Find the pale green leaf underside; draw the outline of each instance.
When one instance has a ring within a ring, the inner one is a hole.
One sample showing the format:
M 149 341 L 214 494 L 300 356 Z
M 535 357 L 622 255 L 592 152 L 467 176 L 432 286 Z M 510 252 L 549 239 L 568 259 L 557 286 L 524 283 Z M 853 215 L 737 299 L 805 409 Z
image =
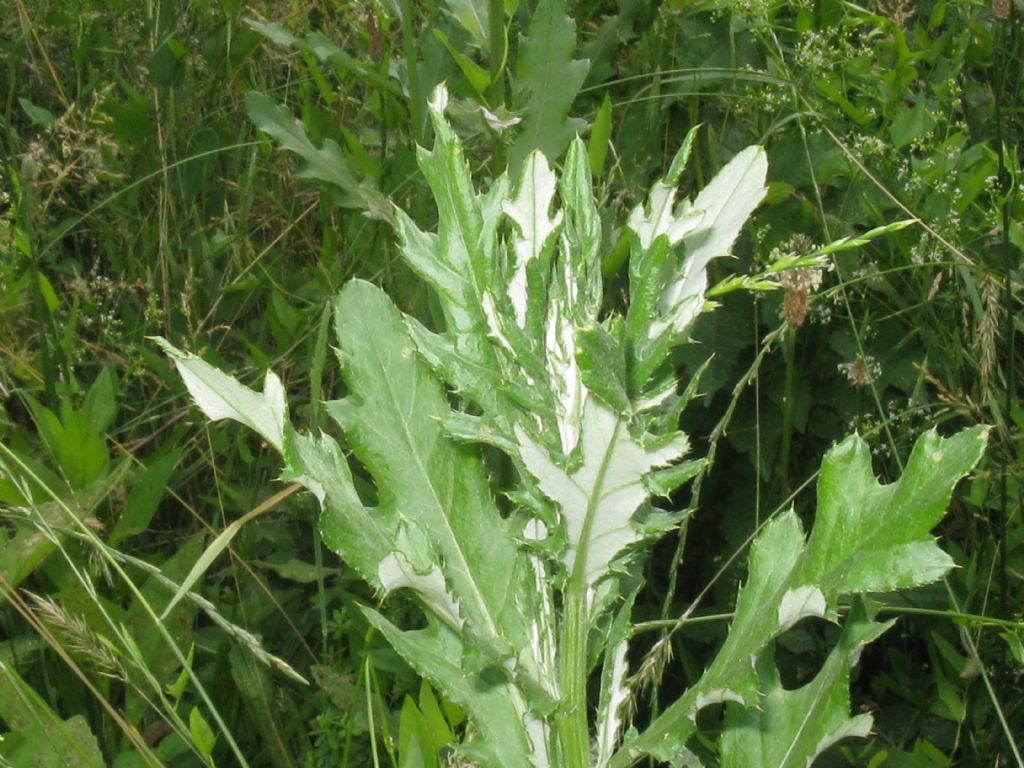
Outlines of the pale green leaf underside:
M 531 153 L 524 166 L 521 182 L 513 199 L 503 204 L 502 210 L 516 225 L 520 235 L 514 240 L 515 264 L 508 287 L 508 292 L 519 327 L 525 327 L 527 303 L 527 267 L 530 261 L 538 257 L 549 237 L 561 223 L 562 214 L 559 210 L 553 218 L 549 212 L 554 195 L 557 180 L 544 156 L 538 153 Z
M 728 255 L 742 226 L 766 194 L 767 159 L 763 147 L 751 146 L 738 153 L 698 194 L 691 205 L 683 206 L 680 217 L 665 226 L 671 231 L 678 227 L 685 231 L 681 236 L 686 257 L 679 274 L 666 283 L 659 299 L 659 308 L 677 334 L 683 332 L 702 310 L 707 283 L 706 271 L 710 259 Z M 700 216 L 694 226 L 690 227 L 690 216 Z
M 633 514 L 649 496 L 643 480 L 652 470 L 680 458 L 688 448 L 688 441 L 682 435 L 658 449 L 646 450 L 634 441 L 621 418 L 595 398 L 589 398 L 584 412 L 581 437 L 582 463 L 578 469 L 568 472 L 553 461 L 545 450 L 532 441 L 523 430 L 517 428 L 520 456 L 544 493 L 559 505 L 567 529 L 569 545 L 562 557 L 569 573 L 582 573 L 588 590 L 607 573 L 613 560 L 625 549 L 640 539 L 641 535 L 632 521 Z
M 284 452 L 284 425 L 287 415 L 283 385 L 273 372 L 266 373 L 263 393 L 257 393 L 195 356 L 178 350 L 162 338 L 155 338 L 156 342 L 176 361 L 179 373 L 197 405 L 210 420 L 232 419 L 248 426 L 280 452 Z
M 677 305 L 681 297 L 689 293 L 690 285 L 697 276 L 704 273 L 710 259 L 728 254 L 744 223 L 766 194 L 765 180 L 767 172 L 767 162 L 765 150 L 757 145 L 741 150 L 698 194 L 689 209 L 702 213 L 698 228 L 685 237 L 687 268 L 684 273 L 668 284 L 662 296 L 662 309 Z

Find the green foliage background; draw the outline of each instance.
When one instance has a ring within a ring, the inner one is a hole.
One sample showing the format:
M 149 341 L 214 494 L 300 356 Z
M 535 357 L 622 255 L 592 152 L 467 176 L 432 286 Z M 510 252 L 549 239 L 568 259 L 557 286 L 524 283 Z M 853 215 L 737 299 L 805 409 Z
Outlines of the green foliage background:
M 681 188 L 696 191 L 743 146 L 761 142 L 769 155 L 769 194 L 730 259 L 713 263 L 712 281 L 762 272 L 782 258 L 904 218 L 911 226 L 834 256 L 828 270 L 795 273 L 775 292 L 729 292 L 694 331 L 702 347 L 679 355 L 678 369 L 691 376 L 710 359 L 684 428 L 713 459 L 710 471 L 672 503 L 698 510 L 687 528 L 658 548 L 635 609 L 654 643 L 684 610 L 693 618 L 670 642 L 674 659 L 656 676 L 647 718 L 699 675 L 723 637 L 752 532 L 790 499 L 806 514 L 815 470 L 825 449 L 855 428 L 868 439 L 881 478 L 896 478 L 918 433 L 993 424 L 985 467 L 963 485 L 938 533 L 960 567 L 945 583 L 890 598 L 880 607 L 901 623 L 864 654 L 853 681 L 854 705 L 875 713 L 876 734 L 832 749 L 823 765 L 1021 765 L 1012 737 L 1024 731 L 1024 657 L 1020 314 L 1024 231 L 1021 7 L 1013 2 L 586 2 L 471 0 L 319 4 L 12 0 L 0 20 L 0 492 L 5 540 L 0 544 L 0 714 L 5 734 L 0 756 L 12 765 L 232 764 L 232 742 L 252 765 L 433 765 L 463 715 L 418 680 L 354 607 L 375 599 L 316 539 L 314 501 L 274 482 L 277 464 L 260 442 L 234 426 L 206 426 L 148 336 L 162 335 L 254 384 L 270 366 L 288 382 L 295 424 L 326 425 L 320 401 L 343 393 L 330 364 L 328 302 L 353 275 L 381 284 L 403 310 L 434 326 L 441 312 L 429 292 L 397 258 L 389 200 L 429 227 L 433 203 L 415 163 L 415 147 L 432 143 L 426 105 L 433 86 L 445 80 L 454 96 L 449 112 L 478 177 L 494 177 L 538 147 L 556 162 L 574 134 L 585 136 L 599 196 L 607 305 L 621 309 L 628 240 L 615 226 L 662 174 L 689 128 L 702 124 Z M 837 641 L 827 626 L 810 623 L 792 629 L 776 656 L 787 686 L 807 678 Z M 203 553 L 210 557 L 191 597 L 164 608 Z M 395 599 L 382 609 L 414 623 L 414 609 Z M 244 518 L 229 544 L 216 536 Z

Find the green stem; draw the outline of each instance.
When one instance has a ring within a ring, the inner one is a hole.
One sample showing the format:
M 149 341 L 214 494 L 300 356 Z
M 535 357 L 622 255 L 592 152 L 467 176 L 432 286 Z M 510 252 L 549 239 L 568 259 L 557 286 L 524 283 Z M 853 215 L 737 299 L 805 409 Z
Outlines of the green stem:
M 563 705 L 556 718 L 556 725 L 560 739 L 565 768 L 590 768 L 590 756 L 586 699 L 588 616 L 585 591 L 579 589 L 577 584 L 573 583 L 566 589 L 561 642 L 561 670 Z
M 574 564 L 563 594 L 563 620 L 560 631 L 562 709 L 556 717 L 556 724 L 561 744 L 565 768 L 589 768 L 591 761 L 589 737 L 587 695 L 589 618 L 587 564 L 589 544 L 600 497 L 604 491 L 611 454 L 610 450 L 605 456 L 593 482 L 584 521 L 576 547 Z M 608 445 L 614 444 L 619 430 L 626 428 L 620 419 L 613 432 Z
M 785 496 L 790 494 L 789 471 L 794 415 L 794 385 L 795 347 L 795 329 L 787 325 L 782 346 L 785 360 L 784 405 L 784 414 L 782 430 L 782 440 L 777 471 L 779 475 L 781 493 Z

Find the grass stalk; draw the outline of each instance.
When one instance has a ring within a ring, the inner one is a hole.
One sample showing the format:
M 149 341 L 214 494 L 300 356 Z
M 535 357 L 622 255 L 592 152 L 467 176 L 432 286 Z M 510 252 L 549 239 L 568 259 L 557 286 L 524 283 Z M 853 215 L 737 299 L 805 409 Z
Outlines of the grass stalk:
M 118 561 L 109 555 L 106 548 L 93 531 L 78 518 L 63 499 L 57 494 L 28 466 L 6 446 L 0 443 L 0 452 L 29 480 L 44 491 L 65 514 L 74 528 L 84 535 L 105 560 L 113 572 L 117 574 L 146 614 L 189 679 L 219 728 L 240 766 L 248 768 L 249 764 L 222 716 L 210 697 L 206 688 L 193 671 L 188 661 L 166 627 L 134 582 L 123 569 Z M 155 680 L 155 690 L 163 697 L 163 683 Z M 44 528 L 52 535 L 49 525 L 40 517 Z M 118 631 L 118 625 L 107 617 L 112 627 Z M 168 707 L 168 712 L 176 715 L 174 707 Z M 187 732 L 187 728 L 182 724 L 183 731 Z M 70 557 L 64 552 L 69 561 Z
M 424 145 L 426 141 L 426 118 L 424 110 L 426 98 L 423 92 L 420 77 L 417 45 L 416 40 L 418 39 L 413 26 L 414 9 L 411 0 L 400 0 L 402 42 L 403 54 L 405 58 L 407 74 L 407 83 L 409 94 L 409 109 L 410 117 L 413 128 L 413 141 Z

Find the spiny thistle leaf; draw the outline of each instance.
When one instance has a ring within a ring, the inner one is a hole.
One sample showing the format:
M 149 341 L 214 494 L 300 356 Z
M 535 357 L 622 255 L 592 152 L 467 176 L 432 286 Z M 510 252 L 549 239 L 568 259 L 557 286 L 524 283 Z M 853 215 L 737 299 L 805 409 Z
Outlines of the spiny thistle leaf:
M 796 514 L 790 509 L 768 523 L 752 544 L 748 581 L 739 591 L 733 623 L 723 646 L 701 680 L 663 713 L 630 749 L 660 757 L 684 746 L 694 729 L 696 712 L 710 703 L 728 701 L 756 710 L 766 692 L 764 664 L 771 664 L 770 642 L 806 616 L 837 619 L 840 596 L 916 586 L 932 582 L 952 567 L 952 563 L 927 533 L 948 505 L 955 484 L 974 467 L 985 449 L 987 428 L 977 427 L 943 439 L 932 430 L 917 441 L 901 480 L 888 485 L 879 484 L 871 468 L 870 454 L 863 440 L 854 434 L 827 453 L 818 485 L 817 520 L 808 542 Z M 894 562 L 872 574 L 864 574 L 857 565 L 862 558 L 877 566 L 884 559 L 909 558 L 901 563 Z M 795 704 L 790 710 L 802 719 L 809 713 Z M 803 754 L 803 765 L 817 753 Z
M 397 520 L 396 538 L 404 535 L 407 546 L 397 551 L 422 576 L 444 563 L 451 592 L 472 632 L 495 644 L 503 633 L 499 617 L 507 601 L 519 599 L 515 580 L 518 574 L 516 546 L 491 497 L 485 471 L 477 453 L 459 446 L 446 438 L 440 421 L 450 410 L 439 383 L 416 354 L 397 309 L 381 291 L 367 283 L 352 280 L 338 296 L 334 310 L 340 368 L 351 393 L 345 400 L 328 403 L 327 410 L 342 428 L 353 451 L 374 478 L 378 488 L 380 513 Z M 389 562 L 385 566 L 393 579 L 401 569 Z
M 285 424 L 287 420 L 287 406 L 285 401 L 284 390 L 279 378 L 272 372 L 268 371 L 265 377 L 264 392 L 258 394 L 195 356 L 178 350 L 163 338 L 158 337 L 154 340 L 178 365 L 178 371 L 196 404 L 210 420 L 232 419 L 245 425 L 261 436 L 280 453 L 285 451 Z
M 818 583 L 827 595 L 888 591 L 936 581 L 954 565 L 928 533 L 940 520 L 948 507 L 953 485 L 978 462 L 986 443 L 987 429 L 982 425 L 945 440 L 932 429 L 916 442 L 902 477 L 892 484 L 879 486 L 872 473 L 869 449 L 862 440 L 848 438 L 825 457 L 818 483 L 819 511 L 800 576 L 809 583 Z
M 512 200 L 503 203 L 502 210 L 516 225 L 520 234 L 514 241 L 515 263 L 508 287 L 509 296 L 519 327 L 525 327 L 527 303 L 527 265 L 540 256 L 551 235 L 555 232 L 561 223 L 562 215 L 560 211 L 552 217 L 549 212 L 554 196 L 557 179 L 542 154 L 532 153 L 528 158 L 522 172 L 521 181 Z
M 849 688 L 850 669 L 856 662 L 864 645 L 876 639 L 895 622 L 878 623 L 870 621 L 862 604 L 858 602 L 847 618 L 840 640 L 812 681 L 797 690 L 784 690 L 770 654 L 763 654 L 758 661 L 760 695 L 757 707 L 743 707 L 733 703 L 727 704 L 725 727 L 722 743 L 722 768 L 804 768 L 836 741 L 855 736 L 864 738 L 871 732 L 872 718 L 868 713 L 850 717 Z

